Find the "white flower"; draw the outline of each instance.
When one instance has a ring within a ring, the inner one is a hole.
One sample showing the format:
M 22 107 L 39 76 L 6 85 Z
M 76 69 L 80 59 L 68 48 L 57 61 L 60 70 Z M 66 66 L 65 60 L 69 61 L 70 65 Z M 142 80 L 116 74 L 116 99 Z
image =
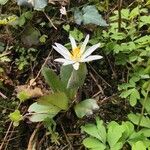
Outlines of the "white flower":
M 57 62 L 63 63 L 64 67 L 66 65 L 72 64 L 74 69 L 77 70 L 79 69 L 79 64 L 83 62 L 88 62 L 93 60 L 97 60 L 102 58 L 102 56 L 98 55 L 91 55 L 96 49 L 100 47 L 100 44 L 99 43 L 92 46 L 86 50 L 86 46 L 89 40 L 89 35 L 87 35 L 84 41 L 81 46 L 82 47 L 77 47 L 75 39 L 70 35 L 69 38 L 71 43 L 72 49 L 72 50 L 70 53 L 67 48 L 66 48 L 62 45 L 58 43 L 55 43 L 55 46 L 53 46 L 54 49 L 64 57 L 65 58 L 60 58 L 53 60 Z
M 65 7 L 61 7 L 60 12 L 62 15 L 67 15 L 66 8 Z
M 33 7 L 34 5 L 34 1 L 32 0 L 28 0 L 28 4 L 29 2 Z

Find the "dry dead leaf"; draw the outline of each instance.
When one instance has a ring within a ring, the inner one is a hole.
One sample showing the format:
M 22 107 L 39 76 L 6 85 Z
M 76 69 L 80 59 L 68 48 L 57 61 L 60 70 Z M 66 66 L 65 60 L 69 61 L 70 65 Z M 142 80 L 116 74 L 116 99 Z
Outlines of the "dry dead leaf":
M 20 85 L 22 86 L 17 86 L 16 90 L 17 94 L 17 96 L 20 100 L 21 101 L 23 102 L 24 101 L 31 98 L 37 98 L 43 96 L 43 93 L 41 89 L 37 87 L 33 88 L 27 86 L 29 85 Z

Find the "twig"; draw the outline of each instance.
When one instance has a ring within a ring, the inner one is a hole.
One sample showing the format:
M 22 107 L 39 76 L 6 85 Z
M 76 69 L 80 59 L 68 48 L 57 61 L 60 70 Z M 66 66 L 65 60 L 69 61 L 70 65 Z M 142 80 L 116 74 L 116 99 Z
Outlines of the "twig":
M 13 122 L 11 121 L 8 128 L 6 133 L 3 139 L 3 141 L 0 146 L 0 150 L 4 150 L 3 147 L 5 143 L 6 140 L 7 142 L 6 144 L 5 150 L 6 148 L 7 150 L 7 146 L 9 142 L 9 139 L 8 142 L 7 139 L 7 137 L 13 124 Z M 11 138 L 11 137 L 13 133 L 13 132 L 11 132 L 9 138 Z M 20 102 L 19 104 L 16 109 L 19 109 L 20 105 Z M 14 126 L 13 129 L 12 131 L 14 130 Z
M 113 74 L 111 75 L 115 78 L 117 78 L 117 76 L 114 70 L 108 57 L 107 55 L 106 58 L 108 61 L 108 63 L 110 67 Z
M 99 78 L 110 87 L 113 87 L 107 82 L 105 82 L 107 81 L 103 79 L 99 74 L 100 73 L 96 73 L 98 72 L 89 64 L 90 67 Z
M 38 130 L 41 126 L 43 124 L 40 123 L 38 124 L 37 125 L 30 138 L 29 141 L 27 150 L 32 150 L 33 148 L 33 142 L 35 138 L 35 136 Z
M 101 92 L 103 96 L 104 94 L 104 92 L 102 88 L 98 83 L 98 82 L 95 78 L 92 73 L 89 73 L 91 77 L 94 81 Z
M 35 81 L 39 76 L 43 68 L 47 62 L 52 51 L 53 50 L 51 50 L 48 55 L 43 64 L 41 67 L 41 68 L 36 76 L 32 81 L 28 87 L 29 89 Z
M 122 31 L 121 30 L 121 24 L 122 18 L 121 17 L 121 13 L 122 1 L 124 0 L 118 0 L 118 18 L 119 16 L 118 21 L 118 32 Z
M 4 99 L 7 99 L 7 95 L 6 97 L 2 92 L 0 92 L 0 96 Z
M 98 96 L 101 92 L 102 91 L 99 91 L 93 95 L 92 98 L 94 98 Z
M 3 146 L 5 142 L 7 139 L 7 137 L 12 126 L 13 122 L 12 121 L 9 125 L 9 126 L 6 133 L 4 138 L 3 141 L 0 146 L 0 150 L 3 150 Z
M 63 124 L 60 124 L 63 132 L 67 141 L 69 145 L 71 150 L 74 150 L 72 145 L 68 138 L 68 137 L 62 125 Z
M 44 13 L 46 17 L 54 28 L 57 30 L 57 28 L 53 23 L 49 16 L 43 11 L 43 13 Z

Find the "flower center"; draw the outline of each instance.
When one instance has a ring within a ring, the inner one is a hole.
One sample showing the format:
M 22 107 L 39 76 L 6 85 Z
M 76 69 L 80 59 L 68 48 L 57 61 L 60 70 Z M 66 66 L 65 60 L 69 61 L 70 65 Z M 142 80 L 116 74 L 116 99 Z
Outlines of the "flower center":
M 71 55 L 71 59 L 76 60 L 80 59 L 81 55 L 80 48 L 76 47 L 76 48 L 72 50 Z

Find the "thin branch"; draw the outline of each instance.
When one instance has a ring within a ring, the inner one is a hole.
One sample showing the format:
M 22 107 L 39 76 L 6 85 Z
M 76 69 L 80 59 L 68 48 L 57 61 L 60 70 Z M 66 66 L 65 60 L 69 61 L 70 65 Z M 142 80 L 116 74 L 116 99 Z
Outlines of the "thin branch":
M 2 92 L 0 92 L 0 96 L 4 99 L 7 99 L 7 95 L 6 97 Z
M 61 127 L 65 137 L 69 145 L 71 150 L 74 150 L 72 145 L 69 139 L 68 138 L 68 137 L 64 129 L 62 124 L 61 123 Z
M 35 78 L 33 79 L 28 88 L 30 88 L 35 81 L 39 76 L 43 68 L 47 62 L 52 52 L 52 50 L 51 50 L 48 55 L 43 64 L 41 67 L 41 68 Z
M 46 17 L 54 28 L 57 30 L 57 28 L 53 23 L 49 16 L 44 12 L 43 12 Z
M 102 95 L 104 95 L 104 92 L 102 88 L 98 83 L 98 81 L 97 81 L 92 73 L 89 73 L 91 77 L 94 81 L 97 86 L 101 92 Z

